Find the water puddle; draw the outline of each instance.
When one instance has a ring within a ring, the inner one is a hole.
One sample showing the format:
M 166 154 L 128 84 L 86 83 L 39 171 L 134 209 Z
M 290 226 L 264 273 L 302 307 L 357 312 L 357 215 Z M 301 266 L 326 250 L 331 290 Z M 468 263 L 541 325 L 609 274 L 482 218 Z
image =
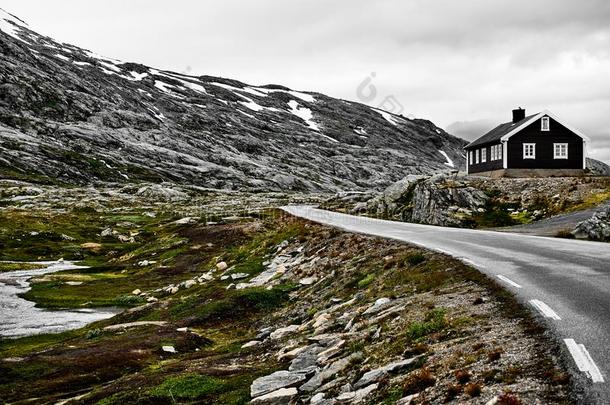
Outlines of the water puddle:
M 79 328 L 96 321 L 109 318 L 120 312 L 114 308 L 92 309 L 81 309 L 53 310 L 36 308 L 34 303 L 17 296 L 31 289 L 28 280 L 34 277 L 65 270 L 86 268 L 86 266 L 79 266 L 67 261 L 57 261 L 55 262 L 44 262 L 36 263 L 46 267 L 40 269 L 15 271 L 0 273 L 0 337 L 18 337 L 46 333 L 55 333 Z

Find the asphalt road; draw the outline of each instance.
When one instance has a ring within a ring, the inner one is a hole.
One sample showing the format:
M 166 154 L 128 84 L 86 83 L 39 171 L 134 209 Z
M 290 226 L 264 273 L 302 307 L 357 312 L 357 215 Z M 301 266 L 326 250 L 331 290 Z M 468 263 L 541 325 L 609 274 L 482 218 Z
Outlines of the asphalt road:
M 484 273 L 496 279 L 532 309 L 560 341 L 578 388 L 582 396 L 578 403 L 610 404 L 610 283 L 610 244 L 550 238 L 500 232 L 448 228 L 373 219 L 331 212 L 304 206 L 290 206 L 283 209 L 293 215 L 346 230 L 404 241 L 454 256 L 474 266 Z
M 590 209 L 589 209 L 562 214 L 528 224 L 499 228 L 494 230 L 505 232 L 521 233 L 539 236 L 555 236 L 558 232 L 573 229 L 581 222 L 592 217 L 594 213 L 610 205 L 610 200 L 598 206 Z

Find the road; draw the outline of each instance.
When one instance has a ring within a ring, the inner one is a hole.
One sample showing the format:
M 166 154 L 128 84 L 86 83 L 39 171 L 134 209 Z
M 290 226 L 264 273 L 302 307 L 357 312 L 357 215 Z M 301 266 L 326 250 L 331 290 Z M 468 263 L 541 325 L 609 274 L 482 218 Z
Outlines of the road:
M 500 232 L 439 227 L 381 220 L 336 213 L 305 206 L 289 206 L 282 209 L 293 215 L 349 231 L 400 240 L 445 253 L 467 262 L 504 285 L 537 314 L 560 341 L 575 379 L 578 390 L 583 396 L 578 403 L 610 404 L 610 350 L 608 346 L 610 342 L 610 244 L 550 238 Z
M 606 207 L 610 207 L 610 200 L 594 208 L 562 214 L 528 224 L 500 228 L 494 229 L 498 231 L 529 234 L 539 236 L 555 236 L 558 232 L 573 229 L 581 222 L 592 217 L 594 213 Z

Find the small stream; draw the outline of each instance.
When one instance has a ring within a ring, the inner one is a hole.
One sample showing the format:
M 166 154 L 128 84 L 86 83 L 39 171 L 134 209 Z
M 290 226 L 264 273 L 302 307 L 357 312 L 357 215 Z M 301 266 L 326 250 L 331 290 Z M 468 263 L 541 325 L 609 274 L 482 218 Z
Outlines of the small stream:
M 35 270 L 24 270 L 0 273 L 0 337 L 19 337 L 45 333 L 55 333 L 82 327 L 92 322 L 109 318 L 120 312 L 114 308 L 90 309 L 49 310 L 35 307 L 35 303 L 22 299 L 17 295 L 29 291 L 30 285 L 27 281 L 33 277 L 65 270 L 86 268 L 86 266 L 79 266 L 67 261 L 59 261 L 55 262 L 44 262 L 36 263 L 47 267 Z

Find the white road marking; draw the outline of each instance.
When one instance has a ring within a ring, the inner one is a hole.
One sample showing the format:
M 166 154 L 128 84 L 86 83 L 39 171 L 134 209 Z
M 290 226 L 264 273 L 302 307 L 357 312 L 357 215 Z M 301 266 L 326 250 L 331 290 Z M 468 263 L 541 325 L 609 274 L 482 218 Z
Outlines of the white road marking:
M 578 368 L 581 372 L 585 372 L 594 383 L 603 383 L 604 379 L 599 369 L 591 357 L 589 353 L 583 344 L 577 344 L 574 339 L 563 339 Z
M 498 278 L 503 281 L 512 286 L 516 288 L 522 288 L 522 286 L 518 284 L 506 277 L 502 275 L 497 275 Z
M 556 320 L 561 320 L 561 319 L 557 313 L 545 303 L 542 301 L 534 299 L 535 300 L 530 300 L 530 304 L 532 305 L 541 312 L 543 316 Z

